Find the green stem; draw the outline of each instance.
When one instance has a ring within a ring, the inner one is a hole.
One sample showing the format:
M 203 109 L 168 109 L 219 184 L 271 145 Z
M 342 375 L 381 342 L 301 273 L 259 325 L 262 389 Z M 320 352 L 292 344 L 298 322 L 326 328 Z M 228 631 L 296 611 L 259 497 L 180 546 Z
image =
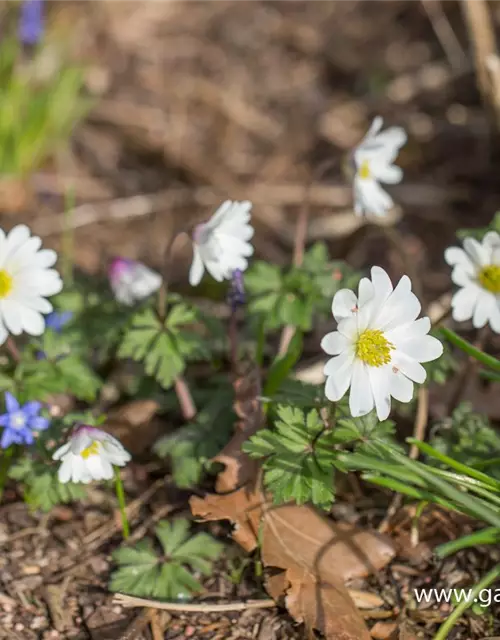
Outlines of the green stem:
M 486 588 L 500 577 L 500 564 L 498 564 L 484 576 L 482 580 L 473 587 L 468 598 L 466 600 L 462 600 L 449 616 L 439 629 L 433 640 L 445 640 L 449 637 L 449 633 L 465 611 L 474 604 L 474 600 L 482 590 Z
M 444 337 L 457 347 L 486 366 L 500 373 L 500 360 L 487 354 L 475 347 L 470 343 L 459 336 L 450 329 L 442 327 L 440 331 Z
M 14 444 L 5 449 L 0 462 L 0 501 L 2 497 L 7 476 L 8 472 L 15 449 Z
M 129 536 L 129 525 L 126 513 L 126 506 L 125 497 L 122 480 L 121 479 L 119 466 L 114 468 L 115 474 L 115 485 L 116 493 L 120 510 L 122 524 L 123 536 L 126 540 Z
M 62 265 L 63 279 L 66 286 L 70 286 L 73 282 L 74 245 L 74 232 L 72 228 L 72 219 L 75 206 L 75 191 L 72 186 L 67 189 L 65 195 L 64 218 L 64 226 L 62 242 L 63 242 L 62 259 Z

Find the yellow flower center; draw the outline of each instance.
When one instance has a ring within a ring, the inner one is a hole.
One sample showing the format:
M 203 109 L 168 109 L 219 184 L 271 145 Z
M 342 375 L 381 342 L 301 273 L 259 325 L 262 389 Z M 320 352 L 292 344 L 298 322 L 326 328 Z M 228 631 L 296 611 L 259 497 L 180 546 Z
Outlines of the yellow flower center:
M 480 270 L 478 277 L 479 281 L 483 288 L 493 293 L 498 294 L 500 293 L 500 265 L 487 265 Z
M 370 366 L 379 367 L 390 362 L 391 358 L 390 354 L 391 350 L 395 348 L 394 345 L 387 340 L 382 331 L 378 330 L 366 329 L 358 338 L 355 349 L 357 357 Z
M 5 298 L 11 292 L 13 285 L 13 281 L 12 276 L 5 270 L 3 268 L 0 272 L 0 298 Z
M 368 179 L 371 177 L 371 173 L 369 164 L 368 160 L 364 160 L 361 165 L 358 171 L 358 174 L 361 179 Z
M 91 445 L 84 449 L 80 454 L 83 459 L 87 460 L 90 456 L 99 454 L 99 443 L 95 440 Z

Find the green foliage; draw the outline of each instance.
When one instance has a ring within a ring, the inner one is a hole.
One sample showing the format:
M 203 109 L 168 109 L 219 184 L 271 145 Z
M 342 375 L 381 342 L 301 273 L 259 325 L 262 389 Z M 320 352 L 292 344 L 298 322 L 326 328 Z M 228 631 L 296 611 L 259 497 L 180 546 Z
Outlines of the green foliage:
M 86 489 L 84 485 L 72 483 L 60 483 L 55 469 L 34 460 L 30 455 L 25 455 L 10 467 L 8 474 L 10 478 L 22 482 L 25 502 L 34 510 L 39 509 L 48 512 L 55 506 L 83 499 L 86 495 Z
M 303 264 L 299 267 L 293 266 L 286 269 L 260 261 L 255 262 L 245 275 L 245 285 L 249 298 L 248 308 L 250 313 L 264 318 L 267 329 L 277 329 L 286 325 L 295 326 L 303 331 L 309 331 L 312 325 L 314 313 L 327 314 L 331 312 L 331 303 L 334 295 L 340 288 L 356 286 L 359 276 L 344 263 L 329 261 L 326 245 L 318 242 L 305 253 Z
M 218 558 L 222 550 L 222 545 L 206 533 L 200 533 L 190 537 L 189 530 L 190 522 L 184 519 L 177 519 L 171 522 L 161 521 L 155 529 L 155 534 L 161 546 L 163 555 L 158 555 L 150 541 L 141 541 L 133 548 L 123 545 L 113 553 L 113 559 L 118 566 L 111 576 L 110 591 L 127 593 L 136 596 L 167 600 L 178 600 L 202 591 L 202 586 L 193 574 L 195 572 L 205 575 L 210 575 L 214 561 Z
M 191 487 L 197 484 L 207 466 L 208 461 L 217 454 L 228 441 L 233 430 L 236 417 L 232 409 L 233 399 L 233 391 L 230 386 L 216 391 L 203 409 L 199 411 L 194 421 L 159 439 L 154 446 L 155 453 L 161 457 L 169 457 L 172 464 L 172 471 L 174 480 L 179 487 L 186 488 Z
M 243 445 L 243 450 L 254 458 L 265 458 L 262 464 L 265 485 L 271 491 L 275 504 L 293 500 L 299 504 L 310 501 L 324 508 L 328 508 L 334 500 L 334 476 L 335 454 L 332 444 L 331 431 L 326 429 L 317 411 L 311 410 L 306 416 L 300 409 L 284 406 L 278 408 L 279 419 L 274 423 L 275 430 L 261 429 Z
M 22 176 L 38 168 L 47 157 L 55 151 L 60 144 L 67 141 L 74 127 L 90 107 L 89 101 L 81 96 L 84 80 L 84 70 L 65 64 L 58 63 L 49 68 L 47 55 L 59 61 L 62 53 L 55 50 L 55 45 L 49 43 L 47 48 L 39 50 L 31 60 L 23 59 L 21 48 L 17 38 L 3 38 L 0 47 L 0 150 L 0 174 L 12 176 Z
M 487 470 L 491 476 L 500 479 L 500 436 L 497 430 L 491 427 L 488 417 L 474 412 L 471 405 L 467 403 L 462 403 L 454 411 L 451 417 L 444 420 L 433 429 L 433 434 L 429 443 L 440 452 L 452 458 L 469 466 Z M 430 458 L 428 464 L 438 464 L 434 459 Z
M 185 326 L 194 325 L 199 318 L 197 311 L 193 308 L 181 302 L 172 307 L 165 321 L 161 320 L 157 314 L 150 308 L 139 309 L 133 316 L 119 349 L 118 356 L 125 358 L 130 358 L 143 363 L 147 374 L 153 377 L 165 388 L 169 388 L 177 377 L 184 371 L 187 360 L 206 358 L 211 354 L 206 338 L 199 332 L 185 329 Z
M 446 341 L 440 340 L 443 346 L 443 352 L 442 356 L 433 361 L 426 363 L 423 365 L 427 373 L 426 384 L 433 382 L 442 385 L 458 370 L 458 362 L 449 345 Z M 431 330 L 429 334 L 435 338 L 440 339 L 439 331 L 435 330 Z M 416 392 L 414 395 L 414 400 L 416 397 Z
M 381 450 L 389 444 L 394 447 L 393 437 L 395 426 L 392 421 L 379 422 L 374 411 L 360 418 L 349 417 L 344 405 L 340 404 L 336 409 L 337 420 L 333 414 L 324 422 L 315 408 L 305 413 L 296 407 L 290 406 L 278 406 L 276 410 L 277 414 L 273 429 L 261 429 L 243 445 L 243 450 L 254 458 L 263 459 L 264 483 L 272 495 L 275 504 L 293 500 L 299 504 L 309 502 L 326 509 L 330 507 L 334 499 L 334 477 L 335 467 L 344 470 L 344 464 L 339 461 L 339 453 L 343 450 L 353 449 L 357 452 L 372 451 L 376 448 Z

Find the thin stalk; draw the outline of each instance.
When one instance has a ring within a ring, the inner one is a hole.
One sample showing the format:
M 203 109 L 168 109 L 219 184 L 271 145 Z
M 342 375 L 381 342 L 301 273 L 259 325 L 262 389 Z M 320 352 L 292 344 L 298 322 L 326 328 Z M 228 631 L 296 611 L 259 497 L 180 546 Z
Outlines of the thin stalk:
M 73 282 L 74 247 L 74 229 L 71 221 L 75 205 L 75 189 L 71 186 L 65 191 L 64 214 L 64 227 L 62 239 L 62 270 L 64 283 L 69 287 Z
M 0 500 L 2 498 L 6 480 L 11 463 L 15 448 L 14 445 L 12 445 L 5 449 L 2 457 L 0 463 Z
M 473 358 L 495 371 L 500 372 L 500 360 L 483 352 L 482 350 L 476 348 L 469 342 L 460 337 L 453 331 L 443 326 L 440 331 L 444 337 L 457 347 Z
M 500 577 L 500 564 L 498 564 L 483 577 L 483 579 L 472 588 L 467 599 L 461 601 L 455 609 L 451 613 L 439 629 L 437 634 L 434 636 L 434 640 L 445 640 L 449 637 L 449 633 L 466 610 L 474 604 L 475 598 L 479 595 L 482 590 L 486 588 L 494 582 Z
M 125 495 L 121 478 L 119 466 L 114 468 L 115 474 L 115 484 L 116 494 L 119 506 L 121 516 L 123 536 L 126 540 L 129 536 L 129 525 L 127 516 L 126 511 L 126 506 Z
M 8 336 L 7 341 L 6 339 L 5 345 L 10 354 L 15 362 L 19 363 L 21 359 L 20 353 L 14 340 L 12 336 Z
M 185 421 L 190 421 L 197 415 L 197 409 L 191 394 L 188 384 L 183 376 L 178 376 L 174 383 L 174 389 L 180 405 L 182 414 Z

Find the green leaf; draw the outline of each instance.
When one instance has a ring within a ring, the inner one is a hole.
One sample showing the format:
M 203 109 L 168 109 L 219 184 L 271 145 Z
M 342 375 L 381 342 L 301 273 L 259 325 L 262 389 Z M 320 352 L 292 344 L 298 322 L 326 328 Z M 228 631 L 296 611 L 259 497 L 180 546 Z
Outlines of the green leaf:
M 185 369 L 186 361 L 209 356 L 210 350 L 203 336 L 184 328 L 184 323 L 193 323 L 197 316 L 194 310 L 187 307 L 183 302 L 172 307 L 167 319 L 163 323 L 151 308 L 140 309 L 132 318 L 131 323 L 120 346 L 118 356 L 125 358 L 129 357 L 138 361 L 143 362 L 146 373 L 154 378 L 165 388 L 169 388 L 175 380 Z
M 274 395 L 290 372 L 300 358 L 303 344 L 302 333 L 298 330 L 296 330 L 290 341 L 287 351 L 282 357 L 278 356 L 269 369 L 264 387 L 264 395 L 269 396 Z
M 476 547 L 479 545 L 497 545 L 500 541 L 500 528 L 496 527 L 489 527 L 473 533 L 440 545 L 438 546 L 434 550 L 438 557 L 444 558 L 465 548 Z
M 149 542 L 140 542 L 133 548 L 123 545 L 113 553 L 113 559 L 118 568 L 111 575 L 110 590 L 142 597 L 151 597 L 164 600 L 174 600 L 202 591 L 202 587 L 196 578 L 192 575 L 192 571 L 200 571 L 208 576 L 212 571 L 213 563 L 221 555 L 222 545 L 205 533 L 189 536 L 190 521 L 183 519 L 177 519 L 171 522 L 162 520 L 156 527 L 155 533 L 163 549 L 164 556 L 158 556 Z
M 277 408 L 278 417 L 274 430 L 261 429 L 248 441 L 243 444 L 243 450 L 254 458 L 264 458 L 262 465 L 264 472 L 264 483 L 272 495 L 275 504 L 293 500 L 300 504 L 310 501 L 323 508 L 328 508 L 334 500 L 334 473 L 336 453 L 333 444 L 331 431 L 325 428 L 316 410 L 312 410 L 306 415 L 299 409 L 288 406 L 281 406 Z
M 34 510 L 39 509 L 48 512 L 55 506 L 82 500 L 87 494 L 85 485 L 70 483 L 60 483 L 57 477 L 57 468 L 35 461 L 30 455 L 24 455 L 13 463 L 8 472 L 9 477 L 22 483 L 25 501 Z

